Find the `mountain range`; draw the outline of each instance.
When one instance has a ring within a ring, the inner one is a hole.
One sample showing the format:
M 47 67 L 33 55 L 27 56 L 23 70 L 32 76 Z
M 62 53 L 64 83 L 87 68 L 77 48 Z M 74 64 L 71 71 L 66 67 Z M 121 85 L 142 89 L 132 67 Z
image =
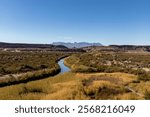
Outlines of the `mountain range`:
M 91 46 L 102 46 L 102 44 L 100 43 L 95 43 L 81 42 L 76 42 L 72 43 L 68 42 L 53 42 L 52 45 L 61 45 L 65 46 L 69 48 L 79 48 Z

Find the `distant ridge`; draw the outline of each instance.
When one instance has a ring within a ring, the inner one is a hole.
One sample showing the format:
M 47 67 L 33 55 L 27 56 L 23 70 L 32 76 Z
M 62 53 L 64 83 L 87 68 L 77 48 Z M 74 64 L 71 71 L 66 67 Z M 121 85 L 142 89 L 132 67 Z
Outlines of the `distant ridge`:
M 62 45 L 60 45 L 56 46 L 58 45 L 46 44 L 34 44 L 20 43 L 12 43 L 0 42 L 0 48 L 61 48 L 66 49 L 68 48 Z
M 98 47 L 94 46 L 93 47 L 91 46 L 92 47 L 87 47 L 83 48 L 84 50 L 89 51 L 102 51 L 109 52 L 107 51 L 112 52 L 135 52 L 133 53 L 142 52 L 150 52 L 150 45 L 111 45 L 107 46 L 96 46 Z
M 0 42 L 0 51 L 6 51 L 15 52 L 28 51 L 32 51 L 30 52 L 35 51 L 53 51 L 68 52 L 86 52 L 82 49 L 78 48 L 67 48 L 67 47 L 63 45 L 59 45 L 45 44 L 34 44 L 30 43 L 32 44 L 28 43 L 12 43 Z
M 51 44 L 56 45 L 61 45 L 65 46 L 69 48 L 79 48 L 91 46 L 102 46 L 102 44 L 100 43 L 95 43 L 81 42 L 76 42 L 72 43 L 68 42 L 54 42 Z

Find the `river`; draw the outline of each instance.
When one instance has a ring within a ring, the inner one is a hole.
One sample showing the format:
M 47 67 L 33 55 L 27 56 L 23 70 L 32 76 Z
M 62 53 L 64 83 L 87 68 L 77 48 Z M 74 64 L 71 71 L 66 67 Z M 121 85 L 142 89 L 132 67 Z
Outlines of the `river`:
M 62 73 L 70 71 L 70 68 L 64 65 L 64 59 L 62 59 L 58 61 L 58 63 L 60 67 L 61 71 L 59 72 Z

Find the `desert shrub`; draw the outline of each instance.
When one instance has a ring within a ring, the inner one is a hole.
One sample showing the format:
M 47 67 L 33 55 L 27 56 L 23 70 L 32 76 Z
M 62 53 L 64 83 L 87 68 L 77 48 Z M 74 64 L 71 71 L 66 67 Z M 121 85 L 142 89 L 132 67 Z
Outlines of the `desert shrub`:
M 25 72 L 35 70 L 31 65 L 30 65 L 24 64 L 26 65 L 21 66 L 19 70 L 19 72 Z
M 43 69 L 48 68 L 48 66 L 46 65 L 41 64 L 40 66 L 42 70 Z
M 145 81 L 149 81 L 150 79 L 150 74 L 148 73 L 142 73 L 144 74 L 140 74 L 138 77 L 139 80 Z
M 123 71 L 122 70 L 122 68 L 115 66 L 107 66 L 105 70 L 106 73 L 119 72 Z
M 131 69 L 131 71 L 130 69 L 128 73 L 134 74 L 137 75 L 141 75 L 146 73 L 144 70 L 140 69 L 135 70 Z
M 98 66 L 97 71 L 101 72 L 105 72 L 105 71 L 107 68 L 107 66 L 101 65 L 102 66 Z
M 147 91 L 146 89 L 144 96 L 144 97 L 146 100 L 150 100 L 150 91 Z
M 75 72 L 85 73 L 88 72 L 86 73 L 95 72 L 98 71 L 94 68 L 81 65 L 79 66 L 74 67 L 72 71 Z
M 92 81 L 94 82 L 88 85 L 89 86 L 84 86 L 84 91 L 86 96 L 90 97 L 90 99 L 109 99 L 116 95 L 121 94 L 125 92 L 125 90 L 124 90 L 120 87 L 110 83 L 109 81 Z
M 140 83 L 140 80 L 133 80 L 132 83 Z
M 6 69 L 2 67 L 0 68 L 1 74 L 6 74 L 8 72 L 5 70 Z
M 29 88 L 25 86 L 24 86 L 21 91 L 20 93 L 19 91 L 19 95 L 30 93 L 43 93 L 43 92 L 42 88 L 35 88 L 37 87 L 33 88 Z

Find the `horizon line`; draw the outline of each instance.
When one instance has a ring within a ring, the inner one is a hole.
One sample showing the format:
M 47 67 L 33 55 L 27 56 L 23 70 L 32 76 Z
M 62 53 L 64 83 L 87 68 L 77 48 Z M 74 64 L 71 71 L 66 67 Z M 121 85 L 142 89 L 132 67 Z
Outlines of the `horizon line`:
M 88 42 L 84 41 L 86 42 L 80 41 L 82 42 L 75 42 L 77 41 L 73 42 L 64 42 L 66 41 L 62 42 L 64 41 L 59 41 L 48 43 L 42 43 L 28 42 L 8 42 L 0 41 L 0 43 L 4 43 L 13 44 L 38 44 L 49 45 L 53 45 L 53 43 L 98 43 L 102 45 L 100 46 L 150 46 L 150 43 L 149 45 L 147 44 L 111 44 L 105 45 L 99 42 Z

